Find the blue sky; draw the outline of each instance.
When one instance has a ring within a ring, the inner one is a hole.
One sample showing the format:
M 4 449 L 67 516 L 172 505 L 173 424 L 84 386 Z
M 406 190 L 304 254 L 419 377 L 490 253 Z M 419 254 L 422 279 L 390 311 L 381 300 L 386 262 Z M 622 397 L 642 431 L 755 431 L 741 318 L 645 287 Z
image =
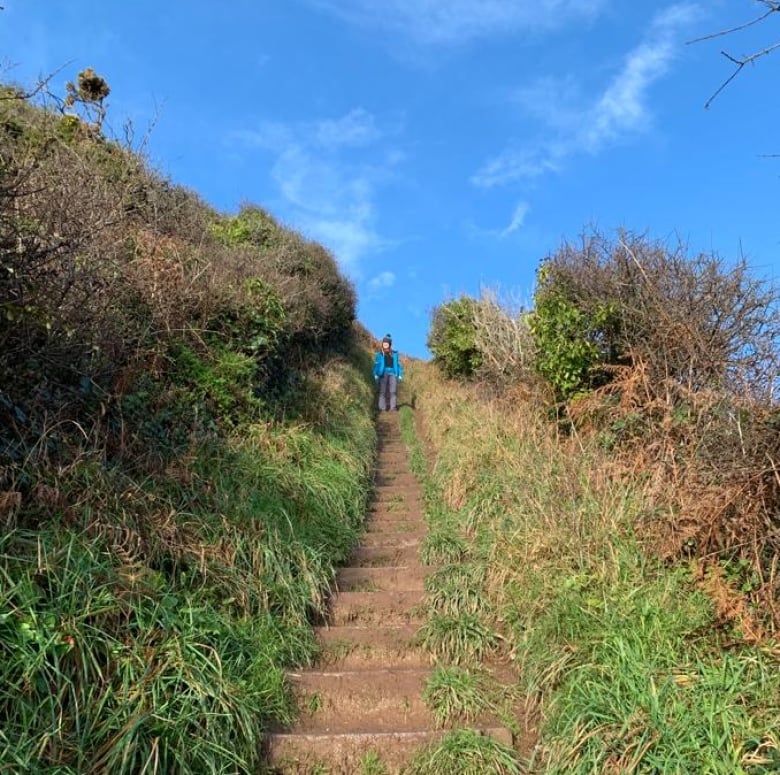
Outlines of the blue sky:
M 750 21 L 766 8 L 759 0 L 360 0 L 132 0 L 4 0 L 0 18 L 1 80 L 27 84 L 55 72 L 50 89 L 61 94 L 80 69 L 91 66 L 111 84 L 108 123 L 117 134 L 129 119 L 153 166 L 224 213 L 235 213 L 243 202 L 259 203 L 285 224 L 328 246 L 358 288 L 360 320 L 378 337 L 389 331 L 400 350 L 424 358 L 431 310 L 449 298 L 486 287 L 528 303 L 540 259 L 593 225 L 608 233 L 621 226 L 660 239 L 684 239 L 693 251 L 714 251 L 729 261 L 744 254 L 757 274 L 773 278 L 780 273 L 780 219 L 773 215 L 780 189 L 780 160 L 761 156 L 780 153 L 779 53 L 762 58 L 741 73 L 706 111 L 703 104 L 733 69 L 720 50 L 743 57 L 780 39 L 780 14 L 733 35 L 689 45 L 690 39 Z

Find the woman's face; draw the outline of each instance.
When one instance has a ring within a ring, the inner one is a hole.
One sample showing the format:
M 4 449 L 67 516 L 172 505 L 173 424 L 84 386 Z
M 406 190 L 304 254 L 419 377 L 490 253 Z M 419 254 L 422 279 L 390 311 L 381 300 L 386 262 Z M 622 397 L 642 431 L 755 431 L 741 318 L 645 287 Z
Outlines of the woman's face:
M 383 351 L 389 351 L 390 349 L 390 343 L 388 342 L 384 342 L 383 341 L 382 346 Z

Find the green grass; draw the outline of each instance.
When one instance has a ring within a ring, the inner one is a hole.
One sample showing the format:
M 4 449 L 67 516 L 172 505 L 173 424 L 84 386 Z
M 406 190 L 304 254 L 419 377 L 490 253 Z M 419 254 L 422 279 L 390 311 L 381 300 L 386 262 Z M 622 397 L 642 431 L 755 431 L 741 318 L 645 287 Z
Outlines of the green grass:
M 410 407 L 401 407 L 400 411 L 399 424 L 402 438 L 409 451 L 409 467 L 413 474 L 419 479 L 424 482 L 428 473 L 428 466 L 423 445 L 416 432 L 414 424 L 414 413 Z
M 607 772 L 762 775 L 780 771 L 780 652 L 775 644 L 753 645 L 740 640 L 740 631 L 718 617 L 687 564 L 660 563 L 636 536 L 656 507 L 642 478 L 616 477 L 598 449 L 551 435 L 533 413 L 513 415 L 508 407 L 476 399 L 474 391 L 412 374 L 436 452 L 436 461 L 425 481 L 426 507 L 431 527 L 430 555 L 445 563 L 426 580 L 430 616 L 419 633 L 423 643 L 443 665 L 469 666 L 498 650 L 513 657 L 523 692 L 541 703 L 540 736 L 531 771 L 577 775 Z M 468 700 L 473 688 L 447 674 L 431 697 L 443 718 Z M 418 771 L 438 772 L 428 760 Z M 463 555 L 449 548 L 462 546 Z
M 539 663 L 540 646 L 529 647 L 529 667 L 548 671 L 539 687 L 555 686 L 548 712 L 551 747 L 547 765 L 550 772 L 583 773 L 615 768 L 621 771 L 660 772 L 759 773 L 777 771 L 780 757 L 774 745 L 780 709 L 780 683 L 777 678 L 778 654 L 746 647 L 720 653 L 717 642 L 702 636 L 713 619 L 709 602 L 693 589 L 685 573 L 645 569 L 645 578 L 628 576 L 599 594 L 594 588 L 574 590 L 539 623 L 535 638 L 546 643 L 551 657 L 576 644 L 567 661 L 551 672 L 550 657 Z
M 87 458 L 60 474 L 57 484 L 64 491 L 77 487 L 82 499 L 65 521 L 54 518 L 36 530 L 15 528 L 0 534 L 0 771 L 116 775 L 140 773 L 248 773 L 260 770 L 260 742 L 268 725 L 292 722 L 298 712 L 285 680 L 285 668 L 310 662 L 318 651 L 309 621 L 321 611 L 338 562 L 348 556 L 358 536 L 368 495 L 375 437 L 370 413 L 371 391 L 361 370 L 345 363 L 332 367 L 344 385 L 323 425 L 302 421 L 271 421 L 243 426 L 229 437 L 205 439 L 192 445 L 184 458 L 142 479 L 95 464 Z
M 524 771 L 512 749 L 489 736 L 483 735 L 473 730 L 463 729 L 448 733 L 442 741 L 418 753 L 404 771 L 404 775 L 520 775 Z
M 465 663 L 472 664 L 477 663 L 497 652 L 501 640 L 496 632 L 479 618 L 472 614 L 445 615 L 432 613 L 419 629 L 419 642 L 437 661 L 459 664 Z
M 370 751 L 363 756 L 360 765 L 360 775 L 388 775 L 388 769 L 381 757 L 376 751 Z
M 456 533 L 445 527 L 438 526 L 431 529 L 421 542 L 419 553 L 424 565 L 435 565 L 445 563 L 453 563 L 464 559 L 468 553 L 468 548 L 464 539 Z
M 489 612 L 492 604 L 483 587 L 486 574 L 486 567 L 484 563 L 473 561 L 461 563 L 451 563 L 437 568 L 425 577 L 425 586 L 427 594 L 426 601 L 430 611 L 445 616 L 456 616 L 463 614 L 483 615 Z
M 498 712 L 499 708 L 495 698 L 491 696 L 490 688 L 484 676 L 479 673 L 455 666 L 438 666 L 427 680 L 422 696 L 423 700 L 432 711 L 437 722 L 441 726 L 454 721 L 474 721 L 483 713 Z

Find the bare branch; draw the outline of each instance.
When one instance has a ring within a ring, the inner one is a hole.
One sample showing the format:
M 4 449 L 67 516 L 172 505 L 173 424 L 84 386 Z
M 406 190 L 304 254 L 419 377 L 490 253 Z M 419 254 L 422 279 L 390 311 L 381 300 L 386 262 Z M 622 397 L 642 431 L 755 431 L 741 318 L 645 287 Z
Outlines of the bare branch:
M 704 107 L 708 110 L 714 100 L 724 89 L 741 71 L 746 65 L 754 63 L 758 59 L 772 52 L 780 47 L 780 41 L 767 47 L 762 50 L 741 59 L 736 58 L 724 50 L 720 53 L 737 66 L 731 74 L 718 88 L 705 103 Z
M 780 42 L 770 45 L 760 50 L 746 56 L 736 57 L 726 51 L 721 51 L 722 55 L 735 65 L 734 71 L 728 76 L 705 102 L 704 108 L 708 109 L 720 93 L 731 83 L 747 64 L 751 64 L 760 58 L 780 48 Z M 750 21 L 713 33 L 696 38 L 687 42 L 688 45 L 705 41 L 737 33 L 764 21 L 773 14 L 780 13 L 780 0 L 756 0 L 768 10 Z
M 771 7 L 768 11 L 757 18 L 743 24 L 732 27 L 718 32 L 705 35 L 686 42 L 686 46 L 728 35 L 741 31 L 761 22 L 775 12 L 780 11 L 780 3 L 770 3 Z

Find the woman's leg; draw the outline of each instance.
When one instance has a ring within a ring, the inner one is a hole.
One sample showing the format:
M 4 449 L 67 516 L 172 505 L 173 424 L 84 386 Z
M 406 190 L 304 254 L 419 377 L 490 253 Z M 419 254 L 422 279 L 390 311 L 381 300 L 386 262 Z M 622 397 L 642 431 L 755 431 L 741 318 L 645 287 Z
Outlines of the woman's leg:
M 389 390 L 388 410 L 393 411 L 397 410 L 397 377 L 393 374 L 388 375 L 388 392 Z

